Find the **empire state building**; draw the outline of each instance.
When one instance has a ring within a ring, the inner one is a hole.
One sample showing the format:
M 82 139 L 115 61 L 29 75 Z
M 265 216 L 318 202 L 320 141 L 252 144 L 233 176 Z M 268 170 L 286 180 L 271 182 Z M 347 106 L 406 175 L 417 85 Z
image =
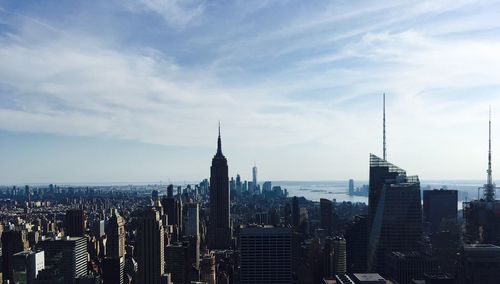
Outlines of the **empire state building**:
M 230 247 L 231 236 L 230 217 L 230 205 L 229 188 L 228 167 L 227 160 L 222 153 L 221 147 L 220 124 L 219 126 L 219 131 L 217 152 L 212 160 L 210 182 L 210 209 L 208 233 L 208 245 L 209 249 L 226 249 Z

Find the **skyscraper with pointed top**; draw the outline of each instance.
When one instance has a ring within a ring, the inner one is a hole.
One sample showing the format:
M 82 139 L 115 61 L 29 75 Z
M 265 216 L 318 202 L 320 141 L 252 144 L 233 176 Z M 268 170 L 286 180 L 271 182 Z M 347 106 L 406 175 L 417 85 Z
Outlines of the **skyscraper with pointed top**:
M 230 247 L 231 236 L 230 217 L 230 204 L 229 187 L 228 166 L 226 157 L 223 155 L 221 146 L 220 123 L 219 124 L 219 134 L 218 138 L 217 151 L 212 160 L 210 182 L 210 206 L 209 215 L 208 238 L 208 247 L 211 249 L 226 249 Z
M 392 251 L 408 251 L 417 250 L 422 239 L 422 230 L 420 184 L 418 176 L 407 176 L 406 171 L 390 163 L 386 159 L 385 114 L 385 93 L 383 96 L 383 159 L 370 153 L 368 220 L 369 230 L 367 261 L 368 270 L 374 272 L 385 272 L 385 256 Z

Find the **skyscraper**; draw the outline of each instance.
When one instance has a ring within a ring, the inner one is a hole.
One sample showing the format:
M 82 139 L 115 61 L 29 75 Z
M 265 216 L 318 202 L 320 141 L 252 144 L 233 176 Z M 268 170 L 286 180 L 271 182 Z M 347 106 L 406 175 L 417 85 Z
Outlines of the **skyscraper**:
M 333 278 L 337 273 L 342 275 L 346 273 L 346 240 L 341 237 L 326 237 L 324 246 L 323 253 L 324 276 L 328 278 Z
M 428 228 L 430 232 L 435 232 L 439 231 L 442 223 L 446 221 L 450 221 L 457 222 L 458 206 L 458 192 L 455 190 L 423 190 L 423 219 L 424 223 Z
M 321 229 L 322 227 L 329 236 L 332 233 L 333 229 L 333 202 L 327 199 L 321 198 L 320 201 L 320 217 Z
M 215 256 L 212 252 L 208 254 L 204 255 L 201 261 L 200 266 L 200 281 L 206 282 L 208 284 L 216 284 L 215 261 Z
M 180 195 L 177 201 L 173 193 L 174 188 L 171 183 L 167 188 L 167 195 L 161 199 L 161 204 L 163 208 L 164 212 L 167 216 L 168 221 L 168 225 L 172 225 L 174 228 L 174 240 L 178 241 L 182 228 L 182 204 L 180 201 Z
M 337 237 L 333 238 L 333 246 L 335 265 L 335 274 L 345 274 L 346 272 L 346 241 L 344 238 L 340 237 Z
M 414 283 L 411 279 L 423 279 L 425 273 L 438 273 L 438 266 L 436 261 L 427 255 L 424 255 L 417 251 L 407 251 L 403 252 L 393 251 L 387 256 L 386 272 L 387 276 L 396 281 L 396 283 Z
M 258 191 L 257 174 L 257 168 L 255 164 L 254 163 L 254 167 L 252 169 L 252 178 L 253 186 L 252 190 L 254 194 L 258 194 L 259 193 Z
M 49 239 L 39 242 L 37 247 L 45 252 L 45 267 L 61 271 L 59 276 L 63 276 L 65 284 L 73 284 L 76 277 L 86 275 L 87 273 L 87 242 L 85 237 L 67 237 L 63 239 Z
M 240 275 L 240 284 L 266 283 L 284 284 L 292 283 L 292 231 L 290 228 L 278 227 L 247 227 L 240 231 L 241 262 Z
M 407 176 L 405 171 L 370 153 L 369 196 L 369 228 L 370 232 L 368 252 L 368 270 L 382 273 L 385 269 L 385 255 L 393 251 L 407 251 L 418 250 L 420 242 L 422 238 L 422 224 L 421 209 L 420 186 L 419 180 L 417 176 Z
M 14 283 L 33 284 L 35 279 L 37 276 L 39 271 L 45 268 L 45 260 L 44 251 L 32 252 L 34 251 L 22 251 L 14 254 L 12 258 L 13 262 L 14 274 Z
M 368 237 L 368 219 L 366 215 L 359 215 L 354 217 L 352 223 L 347 226 L 345 234 L 346 244 L 346 250 L 347 272 L 352 273 L 361 273 L 367 271 L 367 259 Z
M 230 219 L 230 206 L 229 189 L 228 166 L 227 161 L 222 152 L 221 146 L 220 125 L 219 126 L 219 131 L 217 152 L 212 160 L 210 183 L 210 202 L 208 236 L 208 247 L 211 249 L 225 249 L 230 247 L 231 236 Z
M 270 181 L 265 181 L 263 184 L 262 188 L 262 192 L 263 194 L 266 193 L 270 193 L 272 190 L 272 182 Z
M 194 262 L 196 268 L 199 268 L 199 258 L 200 244 L 199 221 L 199 208 L 197 203 L 187 203 L 185 208 L 187 210 L 185 226 L 185 235 L 190 241 L 190 247 L 191 257 L 193 258 Z
M 165 272 L 164 253 L 164 231 L 160 215 L 160 212 L 156 211 L 154 207 L 148 207 L 145 211 L 139 223 L 137 243 L 138 247 L 138 271 L 137 284 L 161 284 L 161 278 Z
M 26 240 L 26 235 L 24 231 L 9 230 L 2 232 L 1 236 L 2 250 L 2 264 L 3 280 L 8 280 L 14 283 L 13 266 L 13 255 L 19 252 L 21 252 L 28 248 L 28 243 Z
M 153 190 L 151 193 L 151 198 L 154 204 L 156 205 L 156 204 L 159 200 L 159 192 L 157 190 Z
M 26 208 L 30 208 L 31 206 L 31 191 L 28 185 L 26 185 L 25 188 L 25 204 Z
M 188 248 L 186 244 L 180 243 L 175 243 L 177 244 L 172 244 L 166 247 L 166 256 L 167 260 L 166 265 L 166 271 L 171 274 L 171 276 L 173 283 L 179 283 L 181 284 L 188 283 L 188 274 L 189 270 L 188 259 Z
M 85 215 L 82 209 L 70 209 L 66 211 L 65 222 L 65 234 L 66 236 L 75 237 L 81 237 L 85 236 Z
M 186 209 L 187 213 L 186 216 L 185 235 L 188 236 L 194 236 L 199 237 L 199 207 L 197 203 L 187 203 L 186 205 Z
M 292 220 L 292 226 L 297 230 L 300 224 L 300 212 L 299 201 L 296 195 L 292 199 L 292 210 L 291 214 Z
M 113 209 L 111 218 L 109 220 L 106 235 L 107 235 L 106 250 L 106 257 L 103 262 L 103 276 L 104 284 L 111 283 L 124 283 L 125 248 L 125 227 L 124 229 L 125 222 L 116 209 Z
M 242 189 L 242 185 L 241 178 L 239 174 L 237 174 L 236 179 L 236 189 L 237 193 L 241 193 Z
M 109 220 L 106 235 L 107 235 L 106 252 L 107 256 L 110 257 L 120 258 L 125 256 L 125 222 L 123 218 L 116 209 L 112 209 L 112 214 Z
M 489 244 L 473 244 L 469 245 L 464 245 L 459 254 L 457 277 L 458 276 L 457 283 L 490 284 L 498 283 L 498 279 L 500 279 L 500 247 Z

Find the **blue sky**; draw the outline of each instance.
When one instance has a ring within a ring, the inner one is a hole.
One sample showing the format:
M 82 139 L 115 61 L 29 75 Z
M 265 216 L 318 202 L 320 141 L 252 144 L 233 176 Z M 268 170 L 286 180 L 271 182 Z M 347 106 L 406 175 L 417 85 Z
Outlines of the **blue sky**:
M 387 93 L 388 160 L 425 179 L 484 179 L 486 167 L 488 104 L 493 110 L 494 165 L 500 165 L 500 156 L 495 155 L 500 133 L 500 51 L 500 1 L 303 1 L 283 0 L 244 1 L 150 0 L 90 1 L 0 1 L 0 183 L 169 181 L 196 180 L 208 177 L 210 161 L 215 151 L 218 120 L 222 124 L 223 150 L 229 161 L 230 175 L 240 174 L 249 179 L 254 160 L 259 168 L 260 179 L 305 180 L 368 179 L 368 153 L 381 154 L 381 95 Z

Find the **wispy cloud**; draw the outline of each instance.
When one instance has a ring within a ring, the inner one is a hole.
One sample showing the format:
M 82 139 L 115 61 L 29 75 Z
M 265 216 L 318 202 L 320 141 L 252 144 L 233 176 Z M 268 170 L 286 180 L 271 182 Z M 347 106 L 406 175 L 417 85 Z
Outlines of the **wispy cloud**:
M 82 31 L 79 26 L 65 27 L 55 19 L 47 22 L 30 14 L 23 16 L 17 10 L 10 15 L 18 20 L 0 35 L 0 128 L 19 131 L 53 133 L 68 135 L 103 136 L 166 145 L 208 146 L 205 137 L 211 137 L 218 120 L 232 130 L 225 135 L 225 142 L 245 148 L 293 147 L 297 145 L 314 145 L 308 151 L 317 161 L 321 173 L 325 173 L 331 161 L 322 154 L 365 163 L 366 153 L 379 150 L 379 95 L 385 91 L 390 95 L 390 154 L 411 161 L 408 166 L 420 169 L 429 161 L 437 161 L 440 152 L 450 154 L 477 142 L 475 135 L 483 120 L 483 108 L 489 103 L 500 110 L 500 79 L 495 75 L 500 73 L 500 40 L 500 23 L 494 20 L 500 4 L 493 2 L 457 1 L 341 2 L 303 4 L 298 1 L 270 1 L 254 4 L 243 1 L 225 5 L 200 1 L 144 1 L 126 1 L 127 10 L 137 17 L 116 17 L 116 26 L 105 27 L 121 35 L 111 40 L 101 34 L 97 28 Z M 128 20 L 145 29 L 143 34 L 130 34 L 119 25 Z M 445 136 L 455 142 L 451 147 L 447 141 L 437 141 L 430 147 L 427 140 L 442 135 L 444 129 L 460 129 Z M 151 12 L 161 15 L 164 25 L 152 31 L 147 25 Z M 405 148 L 410 140 L 424 152 L 417 157 Z M 470 152 L 468 159 L 480 161 L 479 152 Z M 292 158 L 282 153 L 281 160 L 292 162 Z M 431 174 L 436 168 L 430 168 L 423 174 Z M 341 171 L 357 171 L 356 166 Z M 471 135 L 464 137 L 463 131 L 470 131 Z M 466 172 L 460 167 L 454 174 Z M 472 97 L 468 92 L 481 93 Z
M 175 27 L 184 27 L 199 20 L 202 15 L 206 5 L 205 1 L 201 0 L 189 0 L 185 1 L 181 0 L 126 0 L 121 4 L 125 4 L 129 10 L 139 12 L 150 12 L 155 13 L 164 18 L 166 22 Z

